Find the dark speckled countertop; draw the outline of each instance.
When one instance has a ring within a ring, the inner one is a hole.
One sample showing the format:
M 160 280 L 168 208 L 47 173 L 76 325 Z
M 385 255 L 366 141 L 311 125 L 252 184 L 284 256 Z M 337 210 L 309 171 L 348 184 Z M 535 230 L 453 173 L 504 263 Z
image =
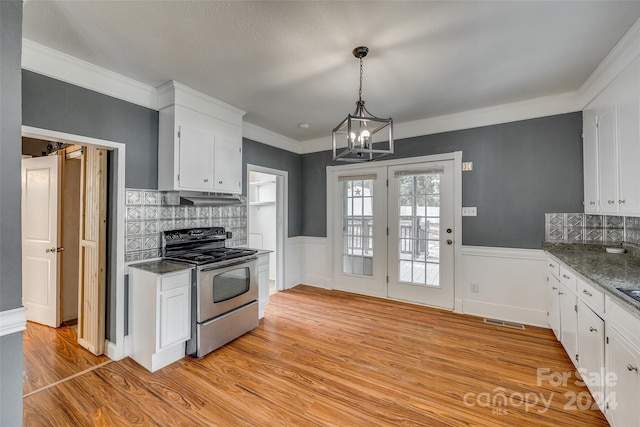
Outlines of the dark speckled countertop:
M 128 265 L 131 268 L 136 268 L 157 274 L 164 274 L 176 272 L 178 271 L 192 269 L 193 265 L 171 261 L 160 260 L 146 262 L 133 264 Z
M 599 287 L 604 293 L 612 297 L 622 306 L 640 318 L 640 302 L 619 291 L 617 288 L 627 288 L 640 289 L 640 258 L 636 247 L 626 247 L 628 253 L 618 254 L 610 254 L 605 251 L 605 246 L 600 245 L 558 244 L 545 243 L 544 249 L 564 264 Z

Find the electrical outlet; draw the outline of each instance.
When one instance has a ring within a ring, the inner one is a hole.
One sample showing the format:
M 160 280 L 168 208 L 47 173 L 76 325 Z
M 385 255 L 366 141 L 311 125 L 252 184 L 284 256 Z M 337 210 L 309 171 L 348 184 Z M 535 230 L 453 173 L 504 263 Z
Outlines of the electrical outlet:
M 478 283 L 471 283 L 471 292 L 474 293 L 478 293 L 479 291 L 479 287 Z

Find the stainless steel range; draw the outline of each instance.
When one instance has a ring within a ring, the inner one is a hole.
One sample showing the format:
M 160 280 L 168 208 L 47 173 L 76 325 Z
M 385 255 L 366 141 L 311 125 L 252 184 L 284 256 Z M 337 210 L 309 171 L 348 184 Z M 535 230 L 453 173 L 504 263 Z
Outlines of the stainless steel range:
M 225 242 L 230 233 L 226 233 L 223 227 L 211 227 L 166 231 L 162 233 L 162 254 L 164 259 L 179 261 L 195 265 L 191 296 L 192 303 L 191 338 L 187 343 L 186 350 L 188 354 L 201 358 L 212 351 L 253 329 L 258 325 L 258 286 L 256 266 L 256 250 L 225 248 Z

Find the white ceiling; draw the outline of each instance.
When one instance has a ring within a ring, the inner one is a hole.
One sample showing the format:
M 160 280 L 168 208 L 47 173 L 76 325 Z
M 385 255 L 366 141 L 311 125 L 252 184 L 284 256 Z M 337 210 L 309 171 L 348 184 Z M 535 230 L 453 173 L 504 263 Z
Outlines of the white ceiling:
M 602 1 L 375 1 L 42 1 L 30 0 L 25 3 L 23 33 L 25 38 L 155 87 L 172 79 L 247 111 L 245 121 L 302 142 L 329 135 L 333 127 L 354 109 L 358 94 L 359 64 L 350 51 L 361 44 L 370 47 L 370 53 L 364 60 L 363 98 L 371 112 L 381 117 L 391 117 L 400 123 L 577 90 L 640 15 L 640 2 Z M 308 130 L 297 127 L 300 122 L 310 122 Z

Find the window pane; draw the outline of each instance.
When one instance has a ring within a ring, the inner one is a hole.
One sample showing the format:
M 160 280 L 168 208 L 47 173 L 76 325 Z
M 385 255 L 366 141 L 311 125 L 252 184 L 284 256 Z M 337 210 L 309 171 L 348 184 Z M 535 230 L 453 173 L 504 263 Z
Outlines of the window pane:
M 425 265 L 424 263 L 414 262 L 413 265 L 413 283 L 425 284 Z
M 410 261 L 400 261 L 399 267 L 399 281 L 402 282 L 407 282 L 411 283 L 412 281 L 412 262 Z
M 373 216 L 373 180 L 353 180 L 344 182 L 343 187 L 343 273 L 371 276 L 373 275 Z

